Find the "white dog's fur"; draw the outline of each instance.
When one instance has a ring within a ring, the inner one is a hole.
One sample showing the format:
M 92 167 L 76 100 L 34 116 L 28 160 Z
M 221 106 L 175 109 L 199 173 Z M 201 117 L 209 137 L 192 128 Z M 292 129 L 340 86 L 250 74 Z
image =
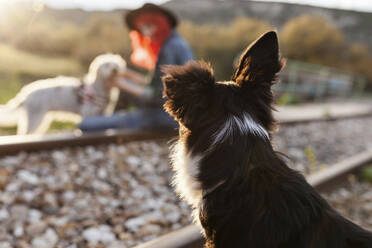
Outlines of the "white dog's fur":
M 75 116 L 74 121 L 77 121 L 76 116 L 84 117 L 106 113 L 108 114 L 112 113 L 115 103 L 112 103 L 118 95 L 118 90 L 113 88 L 113 82 L 119 74 L 123 73 L 126 68 L 126 63 L 119 55 L 109 54 L 97 56 L 90 65 L 88 74 L 84 77 L 84 89 L 81 85 L 81 80 L 71 77 L 59 77 L 36 81 L 23 87 L 19 93 L 5 105 L 0 106 L 0 126 L 18 126 L 17 134 L 45 133 L 52 119 L 59 118 L 61 113 L 71 113 L 69 116 Z M 66 114 L 62 115 L 66 118 Z

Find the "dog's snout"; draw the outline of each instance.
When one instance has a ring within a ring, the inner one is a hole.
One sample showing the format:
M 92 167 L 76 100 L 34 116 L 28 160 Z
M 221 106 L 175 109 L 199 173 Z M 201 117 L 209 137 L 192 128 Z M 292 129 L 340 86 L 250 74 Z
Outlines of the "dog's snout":
M 114 74 L 118 74 L 119 71 L 118 68 L 117 69 L 116 67 L 112 69 L 112 71 Z

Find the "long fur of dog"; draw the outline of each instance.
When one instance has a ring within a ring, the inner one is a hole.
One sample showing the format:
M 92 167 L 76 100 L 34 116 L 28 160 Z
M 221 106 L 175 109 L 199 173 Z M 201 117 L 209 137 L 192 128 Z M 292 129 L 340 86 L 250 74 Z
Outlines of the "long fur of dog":
M 126 69 L 126 63 L 119 55 L 109 54 L 103 54 L 95 58 L 90 65 L 88 73 L 85 77 L 83 86 L 79 78 L 58 76 L 59 77 L 36 81 L 23 87 L 18 94 L 5 105 L 0 106 L 0 126 L 10 126 L 17 125 L 17 134 L 45 133 L 53 119 L 57 119 L 73 117 L 79 116 L 82 118 L 89 116 L 103 114 L 105 110 L 107 115 L 113 111 L 114 103 L 118 90 L 113 88 L 113 80 Z M 81 118 L 73 118 L 77 122 Z M 75 115 L 66 115 L 66 113 L 71 113 Z
M 165 68 L 164 85 L 164 94 L 168 99 L 165 104 L 165 109 L 180 123 L 179 140 L 173 148 L 172 160 L 175 173 L 176 191 L 194 207 L 195 220 L 200 223 L 206 236 L 206 248 L 367 248 L 372 247 L 372 234 L 341 216 L 309 185 L 301 174 L 287 166 L 284 159 L 273 149 L 270 138 L 276 124 L 272 113 L 273 95 L 271 89 L 277 74 L 284 66 L 279 54 L 277 34 L 269 31 L 249 46 L 242 56 L 230 82 L 216 82 L 211 67 L 205 63 L 192 62 L 184 66 L 174 66 Z

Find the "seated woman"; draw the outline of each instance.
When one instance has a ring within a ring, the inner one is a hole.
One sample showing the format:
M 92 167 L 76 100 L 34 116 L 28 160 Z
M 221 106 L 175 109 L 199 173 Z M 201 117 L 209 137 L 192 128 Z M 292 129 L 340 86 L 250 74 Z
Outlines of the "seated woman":
M 130 11 L 125 15 L 125 21 L 130 30 L 130 36 L 132 43 L 132 48 L 131 61 L 136 65 L 149 70 L 154 70 L 153 76 L 151 82 L 147 82 L 143 76 L 131 70 L 127 70 L 122 79 L 117 81 L 115 85 L 127 94 L 134 96 L 139 106 L 138 110 L 122 113 L 118 113 L 108 117 L 102 116 L 89 117 L 84 119 L 78 127 L 84 131 L 96 131 L 114 128 L 145 129 L 166 129 L 175 128 L 179 125 L 163 110 L 162 106 L 165 101 L 162 97 L 163 88 L 161 79 L 162 73 L 160 68 L 164 65 L 183 65 L 188 61 L 193 59 L 193 54 L 188 44 L 178 33 L 175 29 L 178 22 L 175 16 L 169 11 L 156 5 L 148 3 L 138 9 Z

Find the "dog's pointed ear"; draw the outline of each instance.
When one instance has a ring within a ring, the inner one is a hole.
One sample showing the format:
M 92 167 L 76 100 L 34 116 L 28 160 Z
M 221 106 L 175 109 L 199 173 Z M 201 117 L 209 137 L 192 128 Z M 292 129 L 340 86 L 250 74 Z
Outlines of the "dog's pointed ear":
M 248 85 L 252 83 L 265 83 L 271 85 L 274 80 L 275 76 L 283 67 L 283 63 L 280 58 L 279 51 L 278 37 L 275 31 L 271 31 L 266 33 L 259 38 L 255 41 L 251 43 L 245 51 L 240 58 L 239 62 L 232 77 L 232 81 L 236 82 L 238 85 L 243 86 Z

